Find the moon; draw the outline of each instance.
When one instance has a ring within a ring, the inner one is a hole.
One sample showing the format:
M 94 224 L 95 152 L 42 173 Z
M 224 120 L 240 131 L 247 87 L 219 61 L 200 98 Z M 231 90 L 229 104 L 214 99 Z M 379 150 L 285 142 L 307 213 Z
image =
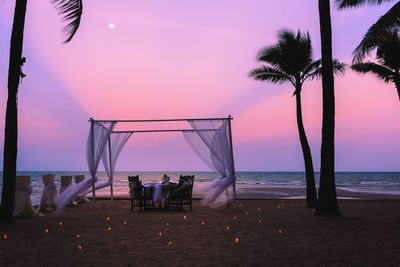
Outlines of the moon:
M 112 23 L 108 23 L 110 24 L 108 25 L 110 29 L 112 29 L 116 26 Z

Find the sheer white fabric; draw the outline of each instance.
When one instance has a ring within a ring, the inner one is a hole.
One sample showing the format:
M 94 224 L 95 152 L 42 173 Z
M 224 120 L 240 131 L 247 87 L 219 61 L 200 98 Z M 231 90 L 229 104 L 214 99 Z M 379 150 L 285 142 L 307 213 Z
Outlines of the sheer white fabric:
M 205 186 L 199 188 L 200 193 L 204 193 L 204 198 L 201 204 L 206 205 L 215 201 L 221 194 L 225 190 L 232 184 L 235 183 L 234 169 L 231 155 L 231 151 L 228 128 L 228 120 L 188 120 L 194 131 L 184 131 L 183 134 L 188 144 L 203 161 L 208 166 L 213 170 L 220 174 L 221 176 Z M 219 199 L 219 203 L 225 202 L 229 199 L 225 198 L 226 199 Z
M 32 186 L 30 185 L 30 181 L 31 177 L 29 176 L 16 176 L 16 189 L 15 194 L 14 205 L 13 216 L 43 216 L 43 214 L 42 214 L 35 209 L 32 205 L 31 200 Z
M 92 124 L 87 141 L 86 148 L 86 155 L 88 167 L 91 175 L 91 178 L 88 179 L 67 189 L 60 196 L 57 205 L 57 211 L 59 212 L 67 205 L 70 200 L 74 198 L 78 195 L 85 192 L 87 189 L 95 183 L 97 179 L 96 175 L 98 166 L 104 149 L 108 139 L 112 131 L 116 125 L 116 122 L 96 122 L 95 120 Z
M 86 190 L 85 192 L 79 193 L 74 199 L 74 200 L 76 203 L 83 202 L 90 202 L 86 195 Z M 85 175 L 74 175 L 74 180 L 76 185 L 83 182 L 85 179 Z
M 96 183 L 95 190 L 97 190 L 109 186 L 113 184 L 113 179 L 116 163 L 122 149 L 133 133 L 134 132 L 123 132 L 121 133 L 112 133 L 109 138 L 109 142 L 107 142 L 108 146 L 105 147 L 102 155 L 102 159 L 103 165 L 109 178 L 108 180 L 100 183 Z M 88 188 L 87 193 L 92 192 L 92 188 Z
M 60 194 L 62 194 L 68 187 L 72 186 L 72 180 L 73 176 L 61 176 L 61 181 Z M 66 205 L 71 205 L 75 206 L 77 205 L 76 201 L 72 200 Z
M 55 174 L 49 174 L 45 175 L 42 175 L 42 178 L 44 186 L 43 192 L 40 203 L 40 207 L 39 210 L 42 211 L 53 211 L 56 209 L 56 205 L 57 199 L 58 194 L 56 186 L 54 182 L 55 176 Z

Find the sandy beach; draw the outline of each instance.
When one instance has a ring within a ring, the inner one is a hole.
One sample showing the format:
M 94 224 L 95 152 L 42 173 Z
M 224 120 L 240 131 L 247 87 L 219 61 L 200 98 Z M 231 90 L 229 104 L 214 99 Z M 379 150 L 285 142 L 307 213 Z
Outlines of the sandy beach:
M 11 226 L 1 226 L 0 255 L 0 266 L 175 266 L 367 266 L 400 266 L 400 200 L 339 200 L 340 208 L 343 218 L 327 218 L 312 216 L 312 210 L 305 208 L 304 200 L 239 200 L 237 208 L 229 207 L 214 209 L 200 206 L 200 201 L 195 201 L 192 212 L 160 211 L 130 212 L 130 202 L 126 200 L 116 200 L 112 208 L 109 200 L 96 200 L 96 214 L 92 215 L 92 203 L 84 203 L 76 207 L 67 207 L 61 217 L 56 217 L 47 212 L 44 217 L 28 218 L 16 218 Z

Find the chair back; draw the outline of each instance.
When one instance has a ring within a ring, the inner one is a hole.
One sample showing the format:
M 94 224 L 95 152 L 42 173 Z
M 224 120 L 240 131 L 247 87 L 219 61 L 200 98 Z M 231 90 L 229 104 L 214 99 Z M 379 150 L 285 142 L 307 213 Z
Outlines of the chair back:
M 73 176 L 61 176 L 61 186 L 66 186 L 66 187 L 72 184 L 72 180 Z
M 139 175 L 135 175 L 137 176 L 128 176 L 129 183 L 130 182 L 135 182 L 139 183 Z
M 189 175 L 183 176 L 185 175 L 180 175 L 179 184 L 179 186 L 186 185 L 190 186 L 188 187 L 193 187 L 194 179 L 194 175 L 190 176 Z
M 54 183 L 55 178 L 55 174 L 45 174 L 47 175 L 42 175 L 42 178 L 44 185 L 48 185 L 49 184 Z
M 85 175 L 74 175 L 74 178 L 75 184 L 79 183 L 83 181 L 84 181 L 85 177 Z
M 142 189 L 142 185 L 140 180 L 139 182 L 139 175 L 135 175 L 137 176 L 128 176 L 129 186 L 129 191 L 132 198 L 135 198 L 140 196 L 140 193 Z
M 192 193 L 194 181 L 194 175 L 190 176 L 189 175 L 185 176 L 181 175 L 180 177 L 178 189 L 176 190 L 180 191 L 180 194 L 182 194 L 182 197 L 188 199 L 192 197 Z
M 16 190 L 23 191 L 24 191 L 28 190 L 30 186 L 31 176 L 16 176 Z

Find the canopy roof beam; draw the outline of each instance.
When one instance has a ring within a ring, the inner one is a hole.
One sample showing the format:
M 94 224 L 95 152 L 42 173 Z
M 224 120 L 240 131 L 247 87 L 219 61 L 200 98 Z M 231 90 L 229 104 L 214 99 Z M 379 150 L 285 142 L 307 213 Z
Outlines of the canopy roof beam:
M 198 120 L 231 120 L 233 119 L 230 115 L 229 117 L 223 118 L 200 118 L 182 119 L 168 119 L 150 120 L 97 120 L 90 118 L 89 121 L 102 122 L 128 122 L 132 123 L 137 122 L 164 122 L 179 121 Z
M 185 129 L 173 129 L 169 130 L 139 130 L 121 131 L 113 131 L 110 133 L 141 133 L 158 132 L 194 132 L 195 130 Z M 218 131 L 215 129 L 199 129 L 201 130 L 196 130 L 197 131 Z

